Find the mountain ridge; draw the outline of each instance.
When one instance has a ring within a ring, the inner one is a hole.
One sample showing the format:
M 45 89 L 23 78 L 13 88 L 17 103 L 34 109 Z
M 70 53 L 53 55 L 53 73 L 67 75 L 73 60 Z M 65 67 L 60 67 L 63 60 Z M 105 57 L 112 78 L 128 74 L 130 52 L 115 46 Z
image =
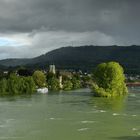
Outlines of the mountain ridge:
M 46 53 L 35 58 L 11 59 L 0 60 L 0 65 L 3 65 L 7 67 L 14 67 L 22 65 L 25 66 L 33 68 L 35 67 L 44 68 L 49 65 L 51 64 L 55 64 L 59 69 L 75 69 L 90 70 L 96 66 L 97 64 L 108 61 L 116 61 L 123 65 L 126 70 L 129 71 L 140 71 L 140 63 L 139 65 L 140 59 L 140 46 L 132 45 L 134 46 L 102 46 L 84 45 L 86 46 L 82 46 L 72 47 L 73 46 L 59 48 Z

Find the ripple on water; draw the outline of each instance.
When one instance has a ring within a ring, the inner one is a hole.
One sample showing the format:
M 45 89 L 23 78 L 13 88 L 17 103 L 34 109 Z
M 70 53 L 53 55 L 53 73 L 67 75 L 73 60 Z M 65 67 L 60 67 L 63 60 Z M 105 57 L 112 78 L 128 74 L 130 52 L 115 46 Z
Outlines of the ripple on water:
M 98 110 L 102 113 L 107 112 L 104 110 Z
M 111 114 L 114 116 L 119 116 L 121 114 L 115 113 Z
M 136 117 L 138 115 L 134 114 L 133 113 L 132 117 Z
M 49 118 L 44 119 L 46 120 L 63 120 L 63 118 L 56 118 L 53 117 Z
M 9 122 L 10 123 L 16 119 L 9 118 L 11 119 L 7 119 L 2 122 L 0 122 L 0 128 L 3 128 L 9 126 Z
M 0 125 L 0 128 L 3 128 L 7 126 L 4 124 L 2 125 Z
M 107 111 L 103 110 L 94 110 L 87 112 L 88 113 L 105 113 Z
M 90 128 L 81 128 L 76 130 L 80 131 L 85 131 L 89 129 Z
M 8 123 L 15 120 L 16 119 L 8 119 L 7 118 L 6 123 Z
M 137 102 L 140 102 L 140 100 L 137 100 Z
M 55 118 L 48 118 L 51 120 L 55 120 Z
M 95 123 L 95 121 L 91 121 L 83 120 L 85 121 L 82 121 L 80 122 L 84 124 L 89 123 Z
M 32 104 L 22 104 L 20 105 L 7 105 L 10 107 L 32 107 Z
M 138 136 L 140 136 L 140 133 L 137 133 Z
M 135 128 L 132 128 L 132 131 L 137 131 L 139 129 Z
M 20 138 L 20 139 L 24 137 L 1 137 L 0 136 L 0 140 L 13 139 L 19 139 Z

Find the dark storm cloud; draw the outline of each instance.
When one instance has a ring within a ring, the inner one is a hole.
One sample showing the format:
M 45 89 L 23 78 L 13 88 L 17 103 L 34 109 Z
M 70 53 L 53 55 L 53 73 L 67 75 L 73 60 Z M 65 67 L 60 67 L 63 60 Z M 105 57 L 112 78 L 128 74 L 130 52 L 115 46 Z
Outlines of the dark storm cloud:
M 59 47 L 72 45 L 76 46 L 81 45 L 91 45 L 89 44 L 98 45 L 130 45 L 134 44 L 139 45 L 140 41 L 139 37 L 140 35 L 140 15 L 139 17 L 140 9 L 140 0 L 0 0 L 0 58 L 15 57 L 33 57 Z M 9 48 L 14 47 L 11 49 Z M 4 41 L 7 40 L 7 42 Z
M 123 34 L 134 31 L 137 31 L 140 21 L 139 13 L 140 11 L 140 0 L 0 0 L 0 31 L 7 31 L 30 32 L 35 29 L 39 29 L 43 26 L 49 30 L 55 30 L 78 31 L 92 31 L 97 30 L 103 32 L 108 32 L 109 34 L 113 34 L 118 35 L 119 33 Z

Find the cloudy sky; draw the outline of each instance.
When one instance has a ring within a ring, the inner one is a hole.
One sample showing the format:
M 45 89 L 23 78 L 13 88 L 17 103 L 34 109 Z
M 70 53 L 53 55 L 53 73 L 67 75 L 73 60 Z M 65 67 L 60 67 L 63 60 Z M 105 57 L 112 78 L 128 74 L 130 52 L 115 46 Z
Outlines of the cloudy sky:
M 34 57 L 47 52 L 56 48 L 66 46 L 91 45 L 89 44 L 98 45 L 131 45 L 133 44 L 140 45 L 140 0 L 0 0 L 0 59 L 11 58 Z

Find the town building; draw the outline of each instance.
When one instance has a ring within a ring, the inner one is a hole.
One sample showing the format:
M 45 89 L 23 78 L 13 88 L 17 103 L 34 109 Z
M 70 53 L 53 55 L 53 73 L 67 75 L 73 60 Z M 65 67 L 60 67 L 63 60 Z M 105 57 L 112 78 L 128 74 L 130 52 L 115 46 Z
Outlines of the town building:
M 49 68 L 49 72 L 55 74 L 56 74 L 56 72 L 55 65 L 50 65 Z

